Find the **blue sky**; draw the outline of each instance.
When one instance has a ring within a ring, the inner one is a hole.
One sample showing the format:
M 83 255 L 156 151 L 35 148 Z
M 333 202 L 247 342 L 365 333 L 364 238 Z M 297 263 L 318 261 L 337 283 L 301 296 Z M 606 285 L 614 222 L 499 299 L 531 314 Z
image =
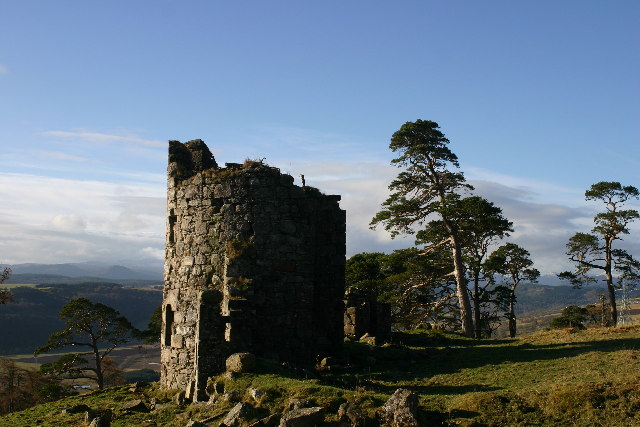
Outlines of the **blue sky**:
M 304 173 L 308 183 L 328 192 L 341 194 L 348 213 L 348 253 L 406 247 L 413 239 L 390 240 L 384 232 L 368 230 L 368 222 L 386 196 L 386 187 L 397 171 L 390 166 L 389 136 L 405 122 L 420 118 L 437 121 L 449 139 L 465 173 L 483 195 L 501 206 L 517 227 L 512 240 L 530 249 L 540 269 L 550 273 L 566 267 L 563 244 L 573 232 L 589 230 L 596 205 L 583 201 L 584 190 L 594 182 L 608 179 L 639 187 L 637 170 L 640 162 L 640 4 L 636 1 L 398 1 L 301 2 L 287 1 L 154 1 L 5 1 L 0 4 L 0 258 L 0 263 L 102 261 L 145 265 L 161 263 L 164 234 L 164 196 L 167 140 L 205 139 L 220 163 L 259 157 L 295 176 Z M 633 237 L 624 242 L 633 250 L 640 249 Z

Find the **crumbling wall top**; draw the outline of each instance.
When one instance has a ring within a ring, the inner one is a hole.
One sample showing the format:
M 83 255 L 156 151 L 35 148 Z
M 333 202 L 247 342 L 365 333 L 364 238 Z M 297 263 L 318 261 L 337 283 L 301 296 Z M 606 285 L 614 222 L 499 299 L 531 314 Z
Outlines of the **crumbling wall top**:
M 172 178 L 182 179 L 186 179 L 201 171 L 219 168 L 213 155 L 205 143 L 200 139 L 196 139 L 183 144 L 176 140 L 169 141 L 169 155 L 168 176 Z

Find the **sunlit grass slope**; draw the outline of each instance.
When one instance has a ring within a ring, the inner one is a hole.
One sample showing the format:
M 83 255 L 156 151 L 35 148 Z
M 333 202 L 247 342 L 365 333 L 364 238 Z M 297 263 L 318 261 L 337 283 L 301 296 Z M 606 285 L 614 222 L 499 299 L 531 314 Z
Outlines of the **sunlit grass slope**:
M 326 425 L 337 425 L 337 408 L 345 401 L 355 401 L 370 418 L 374 418 L 376 409 L 399 387 L 412 389 L 420 394 L 420 418 L 423 425 L 507 426 L 522 425 L 632 426 L 640 424 L 640 326 L 614 329 L 565 330 L 547 331 L 516 339 L 478 341 L 453 335 L 423 331 L 396 335 L 394 345 L 374 348 L 361 343 L 347 343 L 344 360 L 336 363 L 350 366 L 321 371 L 308 380 L 309 372 L 288 369 L 260 359 L 257 373 L 241 375 L 233 380 L 220 378 L 225 384 L 225 392 L 236 391 L 239 397 L 251 401 L 247 390 L 252 387 L 261 389 L 266 393 L 257 403 L 256 419 L 269 413 L 282 413 L 289 397 L 308 398 L 327 408 Z M 95 410 L 111 408 L 116 416 L 113 426 L 182 426 L 191 418 L 216 426 L 233 404 L 221 398 L 214 404 L 175 405 L 170 394 L 152 386 L 139 393 L 130 393 L 125 386 L 58 401 L 0 418 L 0 426 L 27 426 L 81 425 L 82 415 L 61 414 L 63 409 L 82 402 Z M 128 413 L 120 410 L 131 399 L 156 400 L 161 408 L 151 413 Z

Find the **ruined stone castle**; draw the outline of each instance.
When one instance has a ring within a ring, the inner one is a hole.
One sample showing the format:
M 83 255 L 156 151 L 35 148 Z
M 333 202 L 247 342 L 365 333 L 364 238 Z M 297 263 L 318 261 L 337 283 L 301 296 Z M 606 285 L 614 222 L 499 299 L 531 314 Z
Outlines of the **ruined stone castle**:
M 249 352 L 274 359 L 310 364 L 318 357 L 336 351 L 343 341 L 343 309 L 345 246 L 345 211 L 339 208 L 340 196 L 324 195 L 314 188 L 294 185 L 292 177 L 258 161 L 219 166 L 203 141 L 195 140 L 183 144 L 177 141 L 169 142 L 168 193 L 163 320 L 161 343 L 161 382 L 164 387 L 185 390 L 188 398 L 197 398 L 203 395 L 208 377 L 223 372 L 226 358 L 234 352 Z

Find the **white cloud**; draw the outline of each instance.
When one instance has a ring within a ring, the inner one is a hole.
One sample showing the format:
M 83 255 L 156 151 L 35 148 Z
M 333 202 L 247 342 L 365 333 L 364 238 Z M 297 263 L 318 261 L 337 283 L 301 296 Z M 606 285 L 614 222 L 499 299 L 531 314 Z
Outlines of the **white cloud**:
M 44 135 L 68 139 L 73 139 L 91 142 L 99 142 L 103 143 L 116 142 L 122 142 L 151 147 L 166 147 L 168 142 L 156 140 L 145 139 L 135 135 L 121 135 L 82 131 L 46 131 L 41 133 Z
M 157 252 L 153 254 L 147 247 L 161 252 L 164 247 L 165 198 L 163 186 L 137 182 L 126 184 L 53 178 L 33 175 L 0 173 L 0 200 L 5 201 L 0 207 L 0 261 L 7 263 L 40 262 L 53 263 L 87 261 L 120 261 L 158 264 Z
M 86 227 L 86 223 L 84 219 L 78 215 L 72 214 L 61 214 L 59 215 L 55 215 L 51 221 L 52 227 L 56 230 L 71 232 L 78 232 L 83 231 Z
M 0 173 L 0 224 L 0 261 L 7 263 L 35 262 L 118 261 L 158 264 L 164 258 L 165 194 L 164 178 L 155 174 L 126 172 L 120 177 L 126 177 L 128 184 L 52 178 L 34 175 Z M 546 273 L 555 273 L 570 267 L 565 255 L 565 244 L 570 236 L 578 231 L 587 231 L 591 228 L 594 209 L 583 201 L 579 204 L 569 196 L 582 197 L 581 191 L 531 182 L 524 183 L 515 178 L 499 176 L 500 182 L 479 179 L 475 176 L 476 193 L 495 203 L 514 224 L 515 231 L 509 239 L 530 251 L 538 269 Z M 341 207 L 347 211 L 347 256 L 360 252 L 389 251 L 414 245 L 412 236 L 403 236 L 393 239 L 380 227 L 376 230 L 369 230 L 369 223 L 388 195 L 388 185 L 398 172 L 396 167 L 378 162 L 351 162 L 347 159 L 342 162 L 296 162 L 281 170 L 291 174 L 300 185 L 300 174 L 304 174 L 307 185 L 315 186 L 327 194 L 342 195 Z M 633 239 L 623 242 L 635 254 L 640 248 Z M 544 197 L 539 195 L 544 188 Z
M 145 247 L 140 251 L 144 254 L 152 258 L 154 258 L 163 261 L 164 259 L 164 249 L 157 248 L 151 247 Z
M 545 273 L 555 273 L 570 267 L 565 254 L 565 245 L 569 237 L 578 231 L 589 230 L 592 225 L 593 210 L 584 203 L 583 191 L 544 183 L 476 171 L 471 176 L 477 179 L 469 181 L 476 187 L 474 193 L 484 197 L 503 209 L 505 216 L 514 222 L 514 232 L 509 239 L 529 250 L 538 268 Z M 347 211 L 347 256 L 364 251 L 380 251 L 385 252 L 413 245 L 414 240 L 412 236 L 399 237 L 393 240 L 380 226 L 375 230 L 369 230 L 369 222 L 389 194 L 388 185 L 400 170 L 388 164 L 370 162 L 352 163 L 347 161 L 327 163 L 302 162 L 291 164 L 288 171 L 300 182 L 299 174 L 304 173 L 307 184 L 317 187 L 325 193 L 342 195 L 341 207 Z M 496 179 L 480 180 L 479 177 Z

